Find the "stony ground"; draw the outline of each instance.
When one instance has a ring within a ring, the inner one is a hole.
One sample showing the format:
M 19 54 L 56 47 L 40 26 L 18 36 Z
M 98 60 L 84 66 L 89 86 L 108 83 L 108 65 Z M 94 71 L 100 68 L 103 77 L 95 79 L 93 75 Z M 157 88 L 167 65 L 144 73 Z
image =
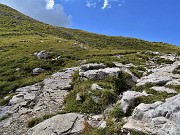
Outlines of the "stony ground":
M 167 134 L 172 135 L 178 135 L 180 132 L 180 89 L 175 89 L 173 88 L 180 85 L 180 58 L 175 55 L 163 55 L 160 57 L 167 59 L 172 60 L 174 64 L 163 64 L 157 65 L 151 60 L 147 61 L 146 71 L 143 71 L 143 76 L 140 78 L 136 77 L 128 68 L 137 66 L 130 64 L 123 65 L 125 64 L 114 62 L 116 67 L 108 67 L 104 64 L 100 64 L 94 63 L 81 65 L 80 67 L 76 67 L 65 69 L 64 71 L 55 73 L 50 77 L 39 83 L 33 85 L 20 88 L 16 90 L 16 94 L 10 100 L 8 106 L 0 106 L 0 116 L 2 120 L 0 122 L 0 134 L 5 135 L 18 135 L 22 134 L 33 135 L 51 135 L 82 134 L 85 128 L 86 122 L 93 127 L 98 128 L 106 128 L 107 124 L 107 117 L 105 112 L 109 109 L 111 109 L 113 105 L 109 105 L 102 114 L 97 115 L 91 114 L 85 114 L 70 112 L 64 112 L 64 99 L 73 88 L 72 87 L 73 75 L 75 71 L 79 71 L 79 78 L 86 80 L 103 80 L 108 76 L 113 76 L 117 77 L 120 71 L 130 74 L 131 78 L 125 82 L 135 89 L 130 89 L 120 94 L 117 101 L 125 114 L 131 109 L 133 108 L 132 113 L 130 116 L 124 118 L 124 123 L 120 134 L 128 134 L 128 131 L 132 130 L 141 131 L 147 134 L 158 134 L 163 135 Z M 135 102 L 137 98 L 142 97 L 146 99 L 156 98 L 150 90 L 158 92 L 163 92 L 167 95 L 164 100 L 158 98 L 153 103 L 149 102 L 144 102 L 137 104 Z M 30 128 L 28 125 L 29 121 L 33 118 L 39 118 L 43 116 L 47 116 L 40 123 Z M 94 90 L 103 90 L 103 88 L 96 84 L 93 84 L 91 88 Z M 80 95 L 76 94 L 76 100 L 82 100 Z M 148 89 L 143 86 L 149 84 Z M 93 100 L 98 102 L 98 98 Z M 122 129 L 126 129 L 124 133 Z M 137 88 L 143 88 L 140 90 Z

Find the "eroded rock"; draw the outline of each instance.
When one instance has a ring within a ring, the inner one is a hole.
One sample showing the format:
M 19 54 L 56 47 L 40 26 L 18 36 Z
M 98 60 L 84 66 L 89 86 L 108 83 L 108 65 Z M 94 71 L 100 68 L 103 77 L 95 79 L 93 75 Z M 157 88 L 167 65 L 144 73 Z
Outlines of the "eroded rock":
M 142 103 L 135 108 L 131 117 L 129 117 L 128 121 L 124 126 L 124 128 L 133 130 L 137 130 L 152 134 L 165 135 L 178 135 L 180 132 L 180 94 L 179 94 L 175 96 L 167 99 L 165 100 L 167 101 L 163 102 L 158 101 L 152 104 L 146 104 Z
M 120 105 L 124 113 L 128 113 L 127 112 L 130 108 L 134 107 L 135 103 L 135 98 L 142 96 L 148 96 L 146 95 L 148 94 L 139 92 L 133 91 L 128 91 L 124 92 L 121 100 L 120 101 Z
M 30 135 L 49 135 L 53 134 L 62 135 L 73 134 L 80 135 L 84 127 L 84 116 L 76 113 L 66 113 L 68 114 L 57 115 L 40 123 L 34 127 L 28 130 L 27 134 Z
M 52 55 L 49 51 L 44 50 L 39 52 L 36 54 L 36 55 L 38 59 L 47 59 L 53 56 Z

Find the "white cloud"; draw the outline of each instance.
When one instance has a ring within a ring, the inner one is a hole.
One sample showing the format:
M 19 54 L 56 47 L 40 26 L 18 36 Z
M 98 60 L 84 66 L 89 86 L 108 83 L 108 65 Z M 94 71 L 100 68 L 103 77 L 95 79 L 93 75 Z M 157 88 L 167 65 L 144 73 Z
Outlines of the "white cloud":
M 95 8 L 96 7 L 96 3 L 94 2 L 86 1 L 86 6 L 90 8 L 90 7 L 94 7 Z
M 0 0 L 0 3 L 7 5 L 21 12 L 26 15 L 31 17 L 35 19 L 55 26 L 59 26 L 68 27 L 70 26 L 72 21 L 72 17 L 64 12 L 63 7 L 61 4 L 56 4 L 55 5 L 54 0 Z
M 95 7 L 99 7 L 99 5 L 103 3 L 103 5 L 101 5 L 101 9 L 104 9 L 102 10 L 109 8 L 109 9 L 113 7 L 112 6 L 114 7 L 115 5 L 119 7 L 123 5 L 125 2 L 125 0 L 86 0 L 86 6 L 90 8 L 92 7 L 95 8 Z
M 102 9 L 106 9 L 104 8 L 108 7 L 108 0 L 104 0 L 104 3 Z
M 55 3 L 54 0 L 45 0 L 46 2 L 46 9 L 48 10 L 53 9 Z

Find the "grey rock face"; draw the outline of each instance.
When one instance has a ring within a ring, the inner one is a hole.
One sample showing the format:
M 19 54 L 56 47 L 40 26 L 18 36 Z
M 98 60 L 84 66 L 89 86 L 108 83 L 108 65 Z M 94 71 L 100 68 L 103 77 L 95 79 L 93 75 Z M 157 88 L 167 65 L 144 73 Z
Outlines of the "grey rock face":
M 161 68 L 156 68 L 153 70 L 152 71 L 153 73 L 147 76 L 145 76 L 138 80 L 138 83 L 136 85 L 138 86 L 143 85 L 147 83 L 151 83 L 157 85 L 163 85 L 171 81 L 175 81 L 174 80 L 180 79 L 180 76 L 177 74 L 173 74 L 173 70 L 177 68 L 178 65 L 180 65 L 180 61 L 177 61 L 172 64 L 167 66 L 159 67 Z
M 174 79 L 170 81 L 165 84 L 166 86 L 171 85 L 180 85 L 180 79 Z
M 125 114 L 128 110 L 129 109 L 132 107 L 134 107 L 135 103 L 134 102 L 135 98 L 142 96 L 147 96 L 147 94 L 139 92 L 133 91 L 128 91 L 124 92 L 121 101 L 120 99 L 121 107 L 123 110 Z
M 45 50 L 42 50 L 44 51 L 39 51 L 41 52 L 37 53 L 37 58 L 40 59 L 46 59 L 51 57 L 53 55 L 51 53 Z
M 84 127 L 83 122 L 84 124 L 84 119 L 83 115 L 82 115 L 75 113 L 69 113 L 67 114 L 57 115 L 40 123 L 34 127 L 28 130 L 27 134 L 30 135 L 55 135 L 53 134 L 62 135 L 73 134 L 80 135 Z
M 23 87 L 16 90 L 17 95 L 14 95 L 10 101 L 9 102 L 10 105 L 15 105 L 19 104 L 20 106 L 21 102 L 28 101 L 33 101 L 36 97 L 36 95 L 37 91 L 41 89 L 41 86 L 37 84 L 34 84 L 34 85 Z
M 27 126 L 26 125 L 28 120 L 33 117 L 37 117 L 37 118 L 41 117 L 46 114 L 55 114 L 61 110 L 62 110 L 64 101 L 64 97 L 68 94 L 68 90 L 71 88 L 70 84 L 72 81 L 72 75 L 76 69 L 77 70 L 79 69 L 75 67 L 76 68 L 69 68 L 62 72 L 58 72 L 54 74 L 50 77 L 46 79 L 42 82 L 42 85 L 37 84 L 20 88 L 16 90 L 17 95 L 13 96 L 13 97 L 10 101 L 10 105 L 7 109 L 3 107 L 4 108 L 0 108 L 2 112 L 0 110 L 0 114 L 4 115 L 9 114 L 13 114 L 7 119 L 7 123 L 4 119 L 4 122 L 0 122 L 0 134 L 4 135 L 5 134 L 11 135 L 16 134 L 25 134 L 27 130 Z M 72 133 L 77 131 L 79 126 L 78 124 L 77 124 Z M 4 125 L 9 125 L 10 122 L 10 126 L 4 127 Z
M 103 69 L 93 70 L 89 70 L 84 72 L 80 72 L 79 74 L 82 78 L 83 77 L 93 80 L 102 80 L 106 78 L 104 77 L 110 76 L 114 76 L 118 77 L 120 70 L 119 68 L 105 68 Z
M 163 87 L 159 86 L 155 86 L 150 89 L 152 89 L 156 91 L 162 92 L 173 93 L 177 93 L 175 90 L 168 88 L 161 86 Z
M 37 75 L 43 72 L 45 72 L 45 70 L 41 68 L 35 68 L 34 70 L 33 68 L 32 74 Z
M 137 130 L 142 131 L 148 133 L 162 135 L 179 135 L 180 131 L 180 94 L 179 94 L 175 96 L 167 99 L 166 100 L 165 102 L 161 102 L 159 101 L 152 104 L 146 104 L 142 103 L 135 108 L 132 115 L 128 120 L 128 121 L 124 126 L 124 128 L 129 129 Z
M 101 64 L 94 63 L 91 63 L 87 64 L 81 65 L 80 69 L 83 71 L 91 70 L 105 68 L 106 66 L 105 65 L 101 63 Z

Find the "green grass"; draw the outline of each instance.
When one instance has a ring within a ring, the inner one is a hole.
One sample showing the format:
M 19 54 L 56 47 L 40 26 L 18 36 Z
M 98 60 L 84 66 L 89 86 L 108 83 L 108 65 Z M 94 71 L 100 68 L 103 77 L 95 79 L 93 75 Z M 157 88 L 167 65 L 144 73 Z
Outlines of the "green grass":
M 166 92 L 159 92 L 152 90 L 150 90 L 152 91 L 147 93 L 149 94 L 153 94 L 148 96 L 143 96 L 136 98 L 136 105 L 141 104 L 139 103 L 151 104 L 156 102 L 157 101 L 165 101 L 165 99 L 169 98 L 176 95 L 177 94 L 170 94 Z
M 119 122 L 125 115 L 121 107 L 120 108 L 120 104 L 116 104 L 111 112 L 110 111 L 111 115 L 110 113 L 111 116 L 111 117 L 116 118 Z
M 171 64 L 175 61 L 173 61 L 167 59 L 161 58 L 157 58 L 156 61 L 156 63 L 160 65 L 161 64 Z
M 173 89 L 179 93 L 180 93 L 180 85 L 170 85 L 166 87 Z

